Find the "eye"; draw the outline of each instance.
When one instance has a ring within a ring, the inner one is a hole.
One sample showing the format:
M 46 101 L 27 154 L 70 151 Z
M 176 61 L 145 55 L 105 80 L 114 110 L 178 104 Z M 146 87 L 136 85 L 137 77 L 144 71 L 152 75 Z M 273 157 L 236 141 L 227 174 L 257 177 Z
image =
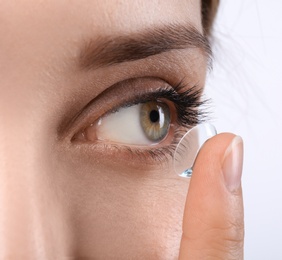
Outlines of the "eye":
M 119 143 L 135 145 L 144 145 L 155 144 L 166 138 L 169 131 L 171 120 L 171 112 L 169 107 L 166 103 L 157 101 L 147 101 L 149 102 L 142 103 L 128 107 L 124 107 L 113 113 L 111 113 L 99 119 L 96 127 L 92 127 L 86 130 L 86 139 L 92 138 L 94 134 L 90 131 L 96 131 L 96 140 L 104 140 Z
M 172 155 L 175 146 L 181 138 L 183 133 L 205 119 L 205 113 L 200 107 L 206 102 L 200 99 L 202 93 L 201 88 L 194 86 L 189 87 L 181 83 L 172 87 L 162 81 L 138 79 L 132 79 L 114 87 L 112 91 L 107 91 L 87 107 L 80 116 L 76 119 L 77 125 L 85 125 L 71 139 L 73 143 L 104 155 L 108 154 L 111 156 L 115 150 L 115 159 L 122 158 L 126 155 L 130 155 L 140 160 L 140 158 L 158 160 L 167 159 L 167 155 Z

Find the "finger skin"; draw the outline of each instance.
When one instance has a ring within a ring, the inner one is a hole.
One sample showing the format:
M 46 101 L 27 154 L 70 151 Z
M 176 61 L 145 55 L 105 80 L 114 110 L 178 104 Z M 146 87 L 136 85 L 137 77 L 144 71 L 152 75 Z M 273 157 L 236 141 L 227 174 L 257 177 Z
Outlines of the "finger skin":
M 222 259 L 227 260 L 231 259 L 238 260 L 243 259 L 244 221 L 242 191 L 241 186 L 235 191 L 230 192 L 225 183 L 222 167 L 225 151 L 235 136 L 229 133 L 225 133 L 217 135 L 206 142 L 199 154 L 195 163 L 185 206 L 183 222 L 183 231 L 180 249 L 179 260 L 185 260 L 190 259 L 194 260 L 203 259 Z

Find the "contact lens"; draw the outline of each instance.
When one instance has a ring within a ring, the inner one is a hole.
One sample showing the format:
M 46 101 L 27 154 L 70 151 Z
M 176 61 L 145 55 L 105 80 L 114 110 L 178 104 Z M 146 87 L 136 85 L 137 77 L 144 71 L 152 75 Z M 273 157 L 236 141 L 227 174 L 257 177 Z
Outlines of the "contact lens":
M 177 174 L 182 177 L 190 178 L 192 175 L 194 162 L 200 149 L 207 140 L 217 134 L 215 127 L 208 123 L 200 124 L 194 127 L 187 132 L 181 139 L 178 144 L 174 153 L 174 169 Z

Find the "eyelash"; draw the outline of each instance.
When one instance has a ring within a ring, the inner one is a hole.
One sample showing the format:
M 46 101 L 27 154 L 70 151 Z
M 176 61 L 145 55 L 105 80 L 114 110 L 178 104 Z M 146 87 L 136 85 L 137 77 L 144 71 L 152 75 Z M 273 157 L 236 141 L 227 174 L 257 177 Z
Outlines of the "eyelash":
M 173 87 L 168 86 L 160 88 L 153 92 L 140 95 L 138 95 L 132 100 L 128 102 L 116 109 L 112 109 L 109 113 L 113 113 L 124 107 L 129 107 L 141 103 L 150 102 L 148 101 L 166 100 L 172 102 L 176 110 L 177 115 L 176 122 L 179 127 L 174 130 L 174 135 L 172 143 L 170 145 L 162 147 L 154 147 L 152 146 L 148 149 L 135 147 L 133 148 L 127 145 L 120 145 L 111 144 L 110 146 L 118 151 L 123 150 L 127 152 L 133 156 L 137 156 L 139 160 L 144 160 L 147 164 L 150 157 L 153 163 L 158 162 L 162 162 L 173 156 L 174 151 L 181 137 L 186 133 L 187 129 L 206 121 L 208 117 L 208 113 L 203 108 L 210 100 L 201 100 L 202 96 L 201 88 L 194 86 L 184 91 L 181 90 L 188 88 L 187 86 L 181 82 Z M 107 149 L 107 143 L 103 146 Z

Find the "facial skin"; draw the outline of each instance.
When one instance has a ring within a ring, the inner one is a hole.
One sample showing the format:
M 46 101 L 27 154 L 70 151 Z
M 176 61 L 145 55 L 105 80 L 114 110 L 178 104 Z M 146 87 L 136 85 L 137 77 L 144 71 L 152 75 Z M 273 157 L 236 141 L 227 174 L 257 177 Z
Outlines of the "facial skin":
M 202 48 L 185 47 L 166 51 L 137 60 L 87 66 L 81 60 L 90 41 L 91 46 L 113 38 L 124 37 L 136 38 L 136 33 L 165 27 L 172 24 L 196 29 L 202 34 L 200 0 L 169 1 L 119 1 L 115 0 L 77 1 L 51 1 L 0 1 L 0 7 L 0 136 L 0 256 L 31 259 L 54 259 L 62 257 L 87 257 L 95 259 L 177 259 L 179 252 L 182 220 L 189 180 L 178 177 L 166 163 L 138 157 L 112 148 L 98 147 L 91 142 L 73 141 L 75 136 L 113 107 L 120 105 L 125 97 L 131 97 L 147 88 L 154 89 L 164 83 L 174 85 L 184 79 L 187 88 L 195 85 L 203 89 L 207 67 L 207 56 Z M 122 88 L 115 88 L 116 84 L 134 78 L 140 79 L 134 86 L 126 83 Z M 109 88 L 108 96 L 100 96 Z

